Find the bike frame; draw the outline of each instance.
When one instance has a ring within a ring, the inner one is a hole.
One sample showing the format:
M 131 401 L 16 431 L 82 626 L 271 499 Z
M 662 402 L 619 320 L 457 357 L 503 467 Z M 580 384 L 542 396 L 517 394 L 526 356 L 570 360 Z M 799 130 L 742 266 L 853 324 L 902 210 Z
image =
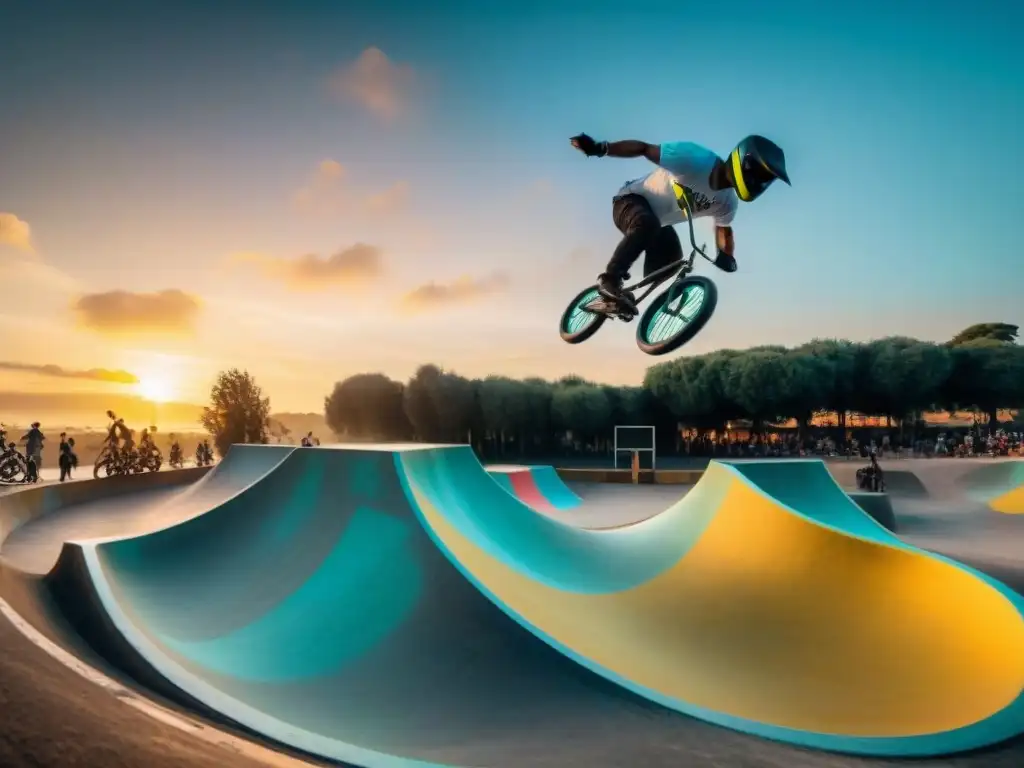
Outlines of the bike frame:
M 690 244 L 692 249 L 689 255 L 656 270 L 637 282 L 623 288 L 624 295 L 642 288 L 648 288 L 641 295 L 630 300 L 626 295 L 619 300 L 626 304 L 633 314 L 639 313 L 637 307 L 658 287 L 672 277 L 675 278 L 673 285 L 669 287 L 670 292 L 677 291 L 683 279 L 693 271 L 695 258 L 697 253 L 710 262 L 715 261 L 706 254 L 704 248 L 696 244 L 691 207 L 684 188 L 673 179 L 672 184 L 678 205 L 685 215 L 688 226 Z M 606 300 L 602 298 L 587 306 L 587 309 L 608 314 L 614 314 L 615 306 L 609 306 Z M 676 297 L 673 292 L 666 303 L 670 304 Z

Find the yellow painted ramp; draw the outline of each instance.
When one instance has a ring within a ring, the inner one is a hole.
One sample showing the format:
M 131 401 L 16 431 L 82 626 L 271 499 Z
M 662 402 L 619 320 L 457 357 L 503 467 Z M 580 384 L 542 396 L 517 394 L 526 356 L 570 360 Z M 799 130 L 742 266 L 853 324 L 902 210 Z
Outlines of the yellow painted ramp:
M 668 707 L 737 729 L 810 746 L 871 754 L 916 755 L 958 751 L 1001 740 L 1024 731 L 1024 621 L 1021 596 L 961 565 L 902 544 L 867 517 L 834 484 L 821 462 L 797 462 L 783 471 L 822 488 L 821 515 L 804 514 L 765 492 L 742 467 L 713 462 L 698 486 L 674 508 L 653 519 L 618 531 L 570 531 L 548 520 L 550 539 L 538 528 L 529 550 L 513 546 L 519 511 L 472 493 L 459 493 L 469 471 L 446 458 L 442 469 L 427 467 L 429 456 L 404 454 L 409 489 L 429 529 L 455 563 L 496 602 L 528 628 L 586 666 Z M 631 576 L 632 583 L 612 584 L 588 573 L 594 567 Z M 644 559 L 650 562 L 665 562 L 656 573 L 641 574 L 635 562 Z M 578 557 L 578 585 L 565 575 L 565 564 Z M 675 542 L 677 556 L 667 561 L 663 553 Z M 824 476 L 839 495 L 827 495 Z M 597 567 L 593 549 L 604 552 Z M 645 537 L 645 525 L 658 531 Z

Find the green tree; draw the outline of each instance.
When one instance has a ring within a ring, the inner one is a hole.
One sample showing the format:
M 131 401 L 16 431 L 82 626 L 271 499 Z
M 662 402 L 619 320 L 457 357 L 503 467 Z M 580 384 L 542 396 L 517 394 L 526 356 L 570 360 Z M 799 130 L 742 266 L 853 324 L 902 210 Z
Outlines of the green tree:
M 412 377 L 405 385 L 403 393 L 403 406 L 407 417 L 412 427 L 415 438 L 425 442 L 442 442 L 439 416 L 435 407 L 437 396 L 436 390 L 443 371 L 438 366 L 431 364 L 420 365 Z
M 729 375 L 731 362 L 743 354 L 735 350 L 722 350 L 705 355 L 678 359 L 647 368 L 644 384 L 654 399 L 679 422 L 701 430 L 722 428 L 728 420 L 742 415 L 742 408 L 730 399 L 725 382 Z
M 691 424 L 714 419 L 717 415 L 718 398 L 713 386 L 709 387 L 710 379 L 699 379 L 712 360 L 709 354 L 687 358 L 682 358 L 653 366 L 647 369 L 644 381 L 644 385 L 654 398 L 659 401 L 679 420 Z
M 448 443 L 467 443 L 472 442 L 471 430 L 478 419 L 477 383 L 452 372 L 444 372 L 436 381 L 432 390 L 433 396 L 433 404 L 440 426 L 439 436 L 442 441 Z
M 450 372 L 445 372 L 435 364 L 422 365 L 406 385 L 404 395 L 404 407 L 418 439 L 428 442 L 463 443 L 471 441 L 470 432 L 475 420 L 476 404 L 475 384 L 469 380 Z
M 554 386 L 559 387 L 568 387 L 586 385 L 590 385 L 593 383 L 582 377 L 574 374 L 570 374 L 565 376 L 564 376 L 554 382 Z
M 710 406 L 711 424 L 715 429 L 723 429 L 728 421 L 748 415 L 741 404 L 733 397 L 729 382 L 735 363 L 744 356 L 744 352 L 739 350 L 726 349 L 714 352 L 707 356 L 707 362 L 697 376 L 695 385 Z
M 611 406 L 612 412 L 611 418 L 613 425 L 651 425 L 651 418 L 649 404 L 650 392 L 644 388 L 636 386 L 602 386 Z
M 522 395 L 525 401 L 525 410 L 528 415 L 523 426 L 525 431 L 523 443 L 524 453 L 545 454 L 550 451 L 554 442 L 554 431 L 551 421 L 551 402 L 553 394 L 553 387 L 551 383 L 539 378 L 528 378 L 523 383 Z
M 575 442 L 592 444 L 602 439 L 607 440 L 612 430 L 612 405 L 603 388 L 592 384 L 573 384 L 569 385 L 555 385 L 551 402 L 551 414 L 553 427 L 561 432 L 571 432 Z
M 962 409 L 975 409 L 987 415 L 990 428 L 995 429 L 998 424 L 998 410 L 1002 408 L 1024 408 L 1024 347 L 1009 344 L 986 338 L 980 338 L 959 345 L 951 349 L 951 372 L 945 383 L 940 396 L 941 402 L 951 411 Z
M 753 422 L 753 431 L 762 433 L 764 423 L 784 420 L 787 408 L 793 404 L 789 392 L 794 388 L 793 367 L 787 362 L 787 354 L 776 349 L 764 349 L 737 356 L 730 361 L 729 374 L 726 380 L 726 391 L 730 399 L 740 405 Z
M 788 388 L 783 394 L 782 405 L 782 415 L 795 418 L 798 423 L 798 436 L 801 441 L 805 438 L 815 411 L 825 410 L 834 377 L 833 363 L 829 358 L 813 354 L 802 348 L 796 348 L 783 354 L 782 361 Z
M 1009 344 L 1015 343 L 1018 336 L 1019 326 L 1005 323 L 980 323 L 968 327 L 957 334 L 948 342 L 948 346 L 955 347 L 981 339 L 988 339 Z
M 681 418 L 692 406 L 690 399 L 683 391 L 686 381 L 681 374 L 687 365 L 695 366 L 704 364 L 704 357 L 694 357 L 672 360 L 652 365 L 646 369 L 642 385 L 650 394 L 653 400 L 660 405 L 675 418 Z
M 823 390 L 820 408 L 836 413 L 841 442 L 845 440 L 845 432 L 848 412 L 855 409 L 863 398 L 859 393 L 862 391 L 863 353 L 861 346 L 848 340 L 830 339 L 815 339 L 796 348 L 794 352 L 809 357 L 817 358 L 822 364 L 819 374 Z
M 496 444 L 498 456 L 505 456 L 509 443 L 515 445 L 520 443 L 522 435 L 526 430 L 531 417 L 529 401 L 527 397 L 527 388 L 524 383 L 507 377 L 490 376 L 479 382 L 477 387 L 479 407 L 485 431 Z
M 351 439 L 395 441 L 409 439 L 413 432 L 405 412 L 403 401 L 404 386 L 382 374 L 357 374 L 335 384 L 333 391 L 325 400 L 325 418 L 329 427 L 338 435 L 344 435 Z
M 873 405 L 871 410 L 875 413 L 900 420 L 900 437 L 903 441 L 905 418 L 909 413 L 926 409 L 939 402 L 947 380 L 954 368 L 949 348 L 931 343 L 905 337 L 888 337 L 865 344 L 868 374 L 865 384 Z
M 221 457 L 225 456 L 230 446 L 237 443 L 250 444 L 255 443 L 264 444 L 268 443 L 270 402 L 248 372 L 234 368 L 220 373 L 211 389 L 210 404 L 202 410 L 201 423 L 213 439 L 216 451 Z

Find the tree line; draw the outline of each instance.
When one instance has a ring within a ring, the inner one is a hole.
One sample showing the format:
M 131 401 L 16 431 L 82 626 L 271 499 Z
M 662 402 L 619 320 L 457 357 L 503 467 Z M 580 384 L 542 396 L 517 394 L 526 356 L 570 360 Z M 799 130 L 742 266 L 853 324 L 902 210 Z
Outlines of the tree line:
M 357 374 L 337 383 L 323 404 L 328 427 L 345 439 L 473 444 L 482 455 L 547 455 L 567 450 L 606 449 L 616 424 L 655 425 L 660 439 L 674 444 L 680 427 L 721 431 L 730 421 L 749 420 L 755 433 L 794 419 L 803 433 L 816 412 L 834 412 L 844 433 L 848 412 L 889 417 L 902 430 L 913 428 L 922 412 L 975 410 L 996 425 L 998 410 L 1024 408 L 1024 347 L 1017 345 L 1018 326 L 1002 323 L 985 323 L 969 327 L 947 342 L 935 343 L 897 336 L 862 343 L 832 339 L 816 339 L 796 347 L 763 346 L 742 350 L 730 349 L 658 363 L 648 369 L 640 387 L 605 386 L 572 375 L 553 382 L 537 378 L 519 380 L 501 376 L 469 379 L 431 364 L 422 365 L 408 382 L 396 381 L 380 373 Z

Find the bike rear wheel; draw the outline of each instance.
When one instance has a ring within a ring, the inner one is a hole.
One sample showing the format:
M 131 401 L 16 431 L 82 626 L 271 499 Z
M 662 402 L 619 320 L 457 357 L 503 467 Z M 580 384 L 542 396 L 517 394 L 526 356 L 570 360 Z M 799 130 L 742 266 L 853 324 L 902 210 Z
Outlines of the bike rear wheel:
M 93 475 L 95 480 L 112 474 L 111 468 L 114 462 L 114 457 L 108 444 L 103 447 L 97 456 L 94 462 L 94 470 Z
M 23 482 L 26 477 L 26 468 L 16 457 L 9 457 L 0 462 L 0 482 L 7 483 L 14 483 Z
M 703 276 L 691 275 L 678 281 L 652 300 L 641 316 L 637 329 L 636 342 L 641 351 L 652 356 L 664 355 L 676 350 L 696 336 L 712 316 L 717 305 L 717 288 L 711 280 Z
M 591 286 L 578 294 L 570 303 L 561 317 L 559 330 L 562 339 L 571 344 L 579 344 L 589 339 L 597 332 L 607 319 L 605 314 L 588 310 L 587 305 L 601 300 L 602 298 L 596 286 Z

